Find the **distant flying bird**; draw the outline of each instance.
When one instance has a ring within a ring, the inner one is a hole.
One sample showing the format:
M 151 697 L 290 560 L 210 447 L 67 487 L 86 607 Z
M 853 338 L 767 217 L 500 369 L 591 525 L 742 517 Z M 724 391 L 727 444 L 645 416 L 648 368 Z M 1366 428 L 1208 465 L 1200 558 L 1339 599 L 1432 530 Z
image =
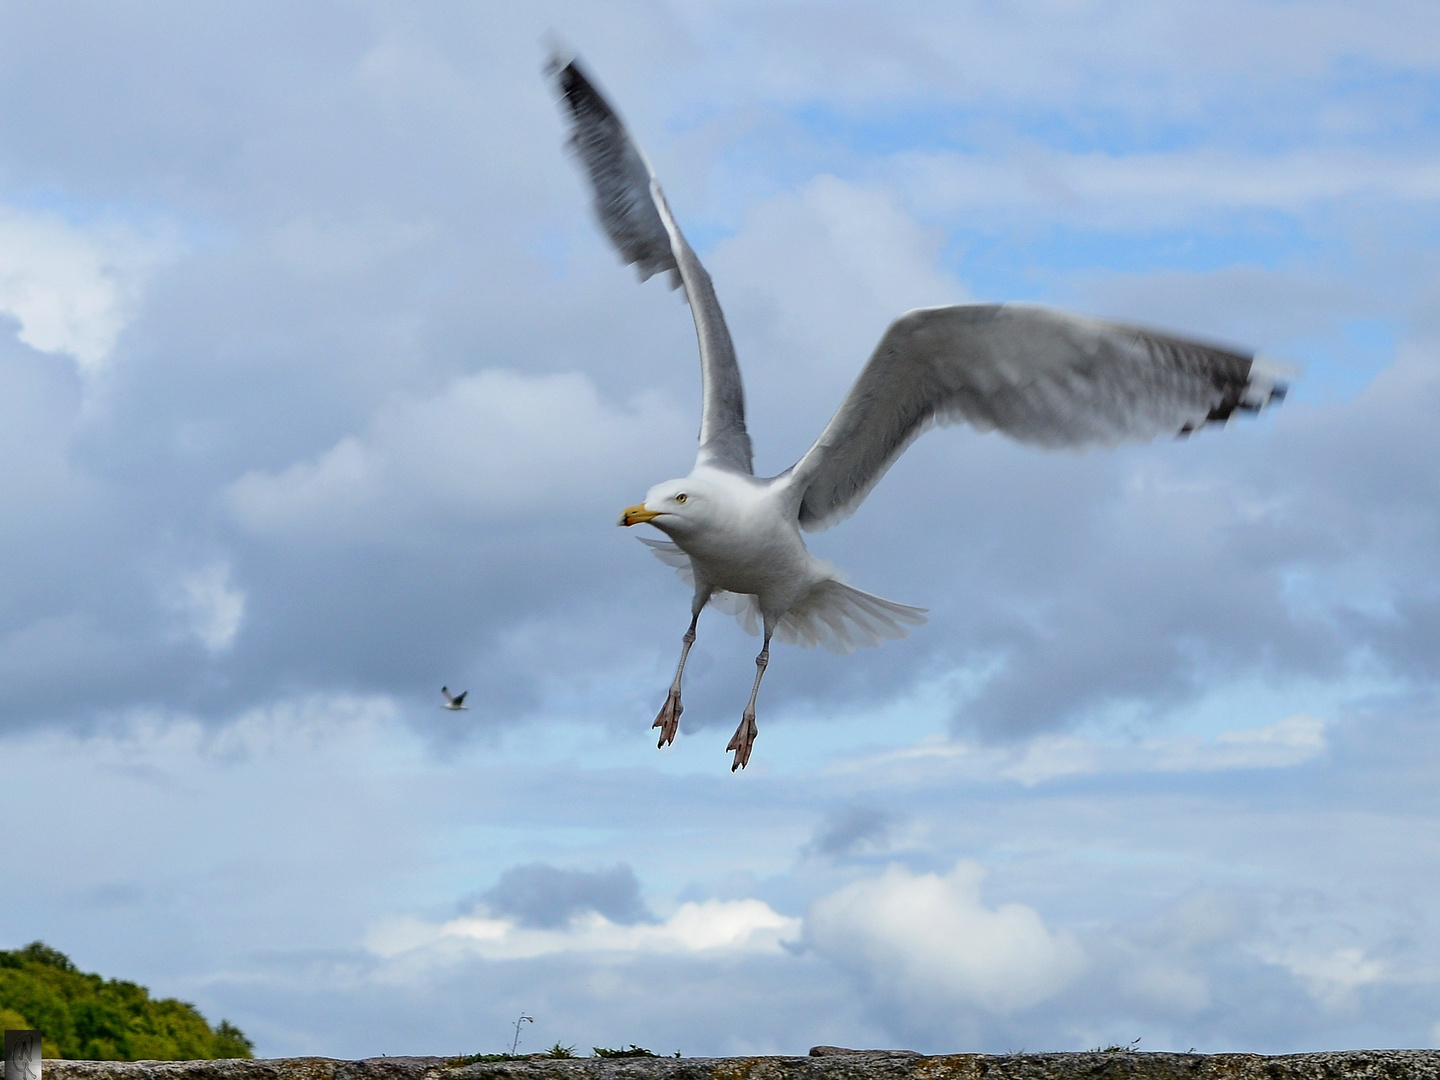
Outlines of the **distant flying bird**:
M 840 583 L 835 568 L 809 554 L 799 530 L 822 530 L 850 515 L 910 443 L 932 425 L 963 422 L 1041 447 L 1077 449 L 1189 432 L 1239 411 L 1254 413 L 1284 396 L 1282 369 L 1247 354 L 1132 326 L 1021 304 L 964 305 L 912 310 L 893 321 L 829 425 L 795 465 L 769 480 L 754 477 L 737 358 L 708 274 L 684 238 L 644 154 L 611 107 L 574 60 L 552 55 L 547 71 L 560 91 L 572 127 L 569 143 L 589 179 L 598 221 L 626 263 L 636 266 L 642 280 L 667 270 L 673 287 L 683 287 L 697 329 L 702 375 L 702 416 L 696 465 L 687 477 L 658 484 L 620 517 L 621 526 L 650 523 L 670 538 L 644 541 L 693 585 L 692 617 L 668 697 L 655 721 L 661 747 L 674 740 L 682 710 L 681 681 L 701 610 L 712 601 L 764 635 L 751 695 L 727 750 L 735 753 L 731 771 L 746 766 L 756 734 L 755 703 L 772 639 L 844 652 L 908 634 L 905 626 L 924 622 L 924 610 L 882 599 Z
M 463 711 L 468 709 L 463 703 L 469 691 L 463 692 L 456 696 L 452 697 L 447 687 L 442 686 L 442 694 L 445 700 L 442 708 L 452 711 Z

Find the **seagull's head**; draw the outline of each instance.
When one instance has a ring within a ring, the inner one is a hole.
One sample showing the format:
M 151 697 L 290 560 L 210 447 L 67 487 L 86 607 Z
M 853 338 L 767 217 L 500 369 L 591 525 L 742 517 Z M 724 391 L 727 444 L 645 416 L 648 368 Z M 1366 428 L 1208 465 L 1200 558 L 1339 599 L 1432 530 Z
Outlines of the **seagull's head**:
M 626 527 L 647 522 L 673 536 L 687 534 L 704 525 L 714 508 L 712 494 L 704 481 L 693 476 L 684 479 L 667 481 L 652 488 L 642 503 L 625 508 L 618 523 Z

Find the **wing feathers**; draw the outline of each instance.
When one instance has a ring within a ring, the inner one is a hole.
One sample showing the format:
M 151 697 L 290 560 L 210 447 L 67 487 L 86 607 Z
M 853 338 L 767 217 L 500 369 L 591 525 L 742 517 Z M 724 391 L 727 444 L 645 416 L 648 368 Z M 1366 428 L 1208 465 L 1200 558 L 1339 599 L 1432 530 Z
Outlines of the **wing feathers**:
M 835 417 L 791 474 L 800 496 L 799 522 L 807 529 L 821 529 L 849 515 L 909 444 L 931 425 L 964 421 L 981 430 L 998 430 L 1022 442 L 1052 448 L 1080 448 L 1189 432 L 1209 422 L 1224 422 L 1236 411 L 1255 412 L 1285 394 L 1277 369 L 1242 353 L 1118 323 L 1109 323 L 1028 305 L 971 305 L 911 311 L 892 323 Z
M 599 223 L 625 261 L 636 266 L 642 281 L 661 271 L 670 271 L 672 287 L 683 285 L 695 322 L 702 367 L 702 416 L 698 462 L 751 475 L 752 467 L 751 443 L 745 427 L 743 389 L 732 342 L 710 278 L 676 224 L 647 159 L 616 113 L 575 62 L 552 56 L 547 69 L 560 90 L 572 124 L 570 144 L 590 180 Z
M 573 125 L 568 145 L 582 164 L 592 187 L 594 209 L 601 226 L 626 263 L 636 267 L 642 281 L 662 271 L 670 271 L 671 288 L 678 288 L 682 283 L 667 231 L 650 195 L 651 170 L 617 115 L 573 60 L 566 63 L 554 55 L 546 69 L 561 91 Z
M 674 220 L 659 184 L 652 177 L 650 184 L 652 199 L 669 237 L 685 287 L 696 329 L 702 364 L 702 417 L 697 462 L 752 475 L 752 445 L 745 426 L 743 388 L 734 348 L 708 272 L 690 247 Z

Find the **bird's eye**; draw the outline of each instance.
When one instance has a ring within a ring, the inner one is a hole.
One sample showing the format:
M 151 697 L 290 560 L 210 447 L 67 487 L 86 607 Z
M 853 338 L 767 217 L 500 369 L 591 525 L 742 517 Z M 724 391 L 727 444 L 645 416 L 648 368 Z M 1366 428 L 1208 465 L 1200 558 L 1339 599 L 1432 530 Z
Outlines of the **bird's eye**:
M 675 501 L 678 503 L 684 503 L 688 500 L 688 495 L 682 492 L 675 496 Z

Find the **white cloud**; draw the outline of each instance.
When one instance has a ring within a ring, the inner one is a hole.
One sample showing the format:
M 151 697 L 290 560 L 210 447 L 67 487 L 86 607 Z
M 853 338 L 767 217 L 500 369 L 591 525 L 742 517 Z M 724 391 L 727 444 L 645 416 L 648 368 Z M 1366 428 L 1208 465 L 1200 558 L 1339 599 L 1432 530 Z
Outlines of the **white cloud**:
M 1263 959 L 1287 969 L 1301 984 L 1311 996 L 1328 1008 L 1340 1008 L 1353 1003 L 1355 993 L 1359 988 L 1383 980 L 1387 974 L 1384 962 L 1366 956 L 1364 950 L 1358 947 L 1343 947 L 1317 953 L 1298 946 L 1284 949 L 1267 949 L 1259 952 Z
M 577 505 L 590 509 L 598 492 L 614 489 L 616 480 L 653 458 L 655 445 L 684 445 L 694 435 L 691 426 L 654 394 L 643 395 L 621 409 L 602 401 L 590 377 L 577 373 L 531 376 L 500 370 L 488 370 L 456 380 L 434 397 L 396 396 L 380 409 L 363 435 L 347 436 L 313 461 L 297 463 L 281 473 L 250 472 L 231 485 L 226 495 L 233 514 L 255 533 L 348 539 L 390 536 L 421 521 L 448 518 L 513 520 L 533 515 L 573 518 Z
M 957 302 L 964 286 L 935 266 L 946 239 L 942 232 L 919 225 L 889 190 L 856 184 L 831 175 L 820 175 L 797 189 L 761 202 L 750 212 L 741 233 L 719 245 L 713 262 L 736 272 L 733 287 L 755 294 L 750 302 L 773 304 L 786 320 L 785 330 L 798 334 L 824 333 L 846 352 L 855 345 L 847 331 L 855 319 L 876 313 L 887 319 L 915 306 Z
M 420 951 L 409 958 L 412 963 L 474 954 L 488 959 L 522 959 L 563 953 L 670 954 L 726 952 L 777 953 L 800 933 L 800 920 L 779 914 L 759 899 L 685 902 L 664 922 L 619 925 L 592 911 L 575 917 L 562 929 L 523 928 L 511 920 L 476 913 L 436 925 L 408 915 L 378 923 L 366 936 L 365 947 L 386 959 Z
M 913 874 L 901 865 L 892 865 L 879 877 L 859 880 L 813 902 L 805 918 L 805 937 L 821 954 L 854 971 L 887 994 L 911 1003 L 956 1001 L 996 1013 L 1006 1013 L 1038 1003 L 1058 992 L 1082 971 L 1086 959 L 1073 937 L 1065 931 L 1051 932 L 1034 908 L 1012 903 L 988 909 L 980 898 L 980 885 L 987 873 L 978 864 L 961 860 L 948 875 Z
M 8 728 L 46 723 L 81 732 L 140 703 L 203 703 L 205 716 L 131 739 L 11 738 L 8 834 L 57 873 L 0 897 L 0 931 L 15 944 L 41 936 L 93 968 L 194 1000 L 257 1035 L 264 1052 L 396 1053 L 493 1049 L 515 1009 L 546 1001 L 547 1037 L 734 1052 L 846 1039 L 953 1051 L 954 1024 L 911 1025 L 912 984 L 977 1026 L 966 1047 L 1062 1046 L 1107 1022 L 1174 1043 L 1284 1050 L 1321 1042 L 1420 1039 L 1436 1019 L 1434 982 L 1402 983 L 1408 965 L 1433 973 L 1440 946 L 1418 898 L 1435 892 L 1434 615 L 1435 401 L 1418 368 L 1344 409 L 1313 410 L 1302 392 L 1270 422 L 1132 454 L 1187 489 L 1131 491 L 1116 457 L 1040 457 L 957 432 L 921 441 L 854 522 L 819 541 L 862 585 L 935 610 L 926 631 L 850 665 L 789 651 L 767 677 L 761 744 L 773 768 L 731 778 L 721 751 L 753 647 L 711 621 L 694 650 L 681 745 L 657 754 L 645 728 L 674 662 L 686 597 L 612 517 L 694 449 L 695 345 L 683 304 L 657 281 L 638 289 L 594 227 L 536 56 L 537 13 L 479 6 L 305 11 L 258 4 L 217 17 L 192 4 L 122 18 L 33 8 L 8 22 L 0 87 L 27 106 L 0 112 L 4 191 L 52 191 L 65 218 L 31 215 L 2 236 L 0 300 L 29 341 L 119 376 L 84 398 L 69 364 L 16 346 L 5 358 L 7 574 L 0 648 Z M 1302 360 L 1342 350 L 1349 321 L 1414 304 L 1373 334 L 1377 365 L 1432 315 L 1433 119 L 1426 90 L 1440 43 L 1434 2 L 1103 6 L 1028 0 L 1018 5 L 805 5 L 572 9 L 574 38 L 650 150 L 713 274 L 740 346 L 759 449 L 781 468 L 819 431 L 888 321 L 906 307 L 977 292 L 1059 301 L 1083 286 L 1101 310 L 1261 345 L 1303 338 Z M 639 927 L 579 920 L 548 937 L 453 909 L 505 867 L 628 863 L 653 894 L 711 901 Z M 838 741 L 909 743 L 955 718 L 1012 736 L 1108 711 L 1219 737 L 1043 739 L 1024 749 L 936 742 L 907 757 L 816 775 Z M 193 219 L 210 242 L 137 296 L 127 245 L 62 208 L 67 197 Z M 887 893 L 866 849 L 836 832 L 837 860 L 799 857 L 826 808 L 860 802 L 891 815 L 890 844 L 927 869 L 973 857 L 996 872 L 983 888 L 913 872 Z M 1413 656 L 1415 714 L 1396 724 L 1395 694 L 1293 693 L 1301 676 L 1346 680 L 1344 656 L 1304 628 L 1320 622 L 1379 657 Z M 1131 930 L 1175 896 L 1230 891 L 1253 911 L 1190 947 L 1175 942 L 1204 912 L 1144 936 Z M 980 695 L 948 695 L 919 721 L 901 715 L 917 681 L 991 656 L 1004 666 Z M 1357 929 L 1270 964 L 1255 956 L 1256 923 L 1302 919 Z M 1018 1015 L 1008 994 L 992 951 L 1010 955 L 1030 998 L 1049 992 L 1079 953 L 1060 928 L 1083 940 L 1085 973 Z M 829 952 L 786 953 L 783 916 L 820 897 Z M 389 912 L 419 913 L 418 943 L 387 958 L 356 946 Z M 155 586 L 196 572 L 179 649 L 156 620 Z M 1185 721 L 1189 696 L 1252 677 L 1280 689 Z M 1387 969 L 1337 1014 L 1305 988 L 1352 985 Z M 470 687 L 474 712 L 441 713 L 440 682 Z M 399 994 L 376 978 L 412 962 L 436 964 Z M 95 907 L 90 896 L 132 886 L 132 906 Z M 218 544 L 235 553 L 231 576 L 205 568 Z M 1353 110 L 1351 135 L 1314 123 Z M 1305 611 L 1277 576 L 1296 566 Z
M 778 195 L 756 206 L 747 216 L 741 232 L 717 245 L 708 261 L 735 335 L 749 394 L 750 425 L 762 458 L 777 450 L 783 455 L 801 454 L 823 428 L 891 320 L 914 307 L 964 302 L 971 297 L 963 284 L 936 266 L 945 236 L 916 222 L 891 192 L 821 174 L 796 191 Z M 776 459 L 777 471 L 791 461 Z
M 20 322 L 20 339 L 39 351 L 65 353 L 74 358 L 83 374 L 96 374 L 104 365 L 118 337 L 134 311 L 147 274 L 166 255 L 166 246 L 119 227 L 82 228 L 52 213 L 30 214 L 0 205 L 0 311 Z
M 1068 152 L 1037 147 L 1012 155 L 905 152 L 883 167 L 924 213 L 977 219 L 988 225 L 1055 221 L 1132 232 L 1190 222 L 1218 212 L 1266 210 L 1297 214 L 1340 200 L 1359 199 L 1430 205 L 1440 187 L 1440 158 L 1305 149 L 1265 157 L 1215 149 L 1136 153 Z
M 1030 786 L 1063 776 L 1147 772 L 1202 772 L 1295 767 L 1322 755 L 1327 747 L 1325 721 L 1299 714 L 1262 727 L 1223 731 L 1210 740 L 1189 734 L 1143 739 L 1124 743 L 1077 735 L 1042 735 L 1008 747 L 932 735 L 917 744 L 881 756 L 838 766 L 838 770 L 865 769 L 887 765 L 903 770 L 942 766 L 948 774 L 976 779 L 1009 780 Z
M 173 603 L 178 612 L 186 619 L 189 631 L 212 653 L 226 650 L 233 644 L 244 620 L 246 599 L 244 591 L 232 585 L 230 580 L 231 568 L 227 562 L 217 561 L 184 576 L 179 582 Z
M 1123 919 L 1108 932 L 1097 935 L 1098 951 L 1108 951 L 1118 993 L 1133 1007 L 1161 1015 L 1191 1017 L 1212 1005 L 1217 995 L 1212 985 L 1215 957 L 1245 937 L 1251 925 L 1244 906 L 1234 894 L 1202 890 L 1178 900 L 1152 920 Z
M 1219 111 L 1238 122 L 1265 123 L 1265 105 L 1277 110 L 1329 97 L 1332 110 L 1350 96 L 1316 83 L 1333 77 L 1337 56 L 1363 58 L 1367 63 L 1426 71 L 1436 64 L 1434 9 L 1413 0 L 1394 0 L 1366 13 L 1338 0 L 1317 0 L 1298 8 L 1240 0 L 1202 5 L 1149 5 L 1131 0 L 1101 5 L 1048 0 L 1029 0 L 999 7 L 927 3 L 893 6 L 855 4 L 817 10 L 803 4 L 739 5 L 751 18 L 744 22 L 747 64 L 713 63 L 704 76 L 720 80 L 727 99 L 763 96 L 807 103 L 817 97 L 843 105 L 896 101 L 906 104 L 929 93 L 925 103 L 978 103 L 1007 110 L 1020 123 L 1037 103 L 1061 115 L 1087 107 L 1121 112 L 1126 118 L 1196 117 Z

